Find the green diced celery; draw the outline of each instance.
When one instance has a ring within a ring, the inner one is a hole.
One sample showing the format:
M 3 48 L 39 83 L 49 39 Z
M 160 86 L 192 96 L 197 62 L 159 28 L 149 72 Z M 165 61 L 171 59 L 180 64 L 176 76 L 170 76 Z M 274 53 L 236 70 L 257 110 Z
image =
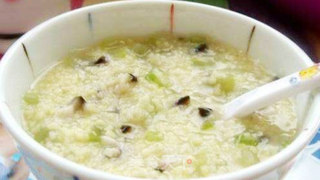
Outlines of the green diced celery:
M 141 44 L 135 44 L 132 48 L 132 49 L 137 55 L 142 56 L 146 55 L 149 51 L 150 49 L 147 45 Z
M 156 33 L 158 34 L 154 34 L 149 37 L 146 41 L 146 43 L 148 43 L 150 45 L 156 46 L 160 46 L 168 39 L 168 35 L 160 34 Z
M 157 65 L 159 61 L 158 59 L 154 58 L 147 58 L 149 59 L 145 59 L 153 66 L 157 66 Z
M 290 143 L 291 145 L 291 141 L 289 140 L 284 140 L 281 144 L 283 148 L 287 147 Z
M 62 60 L 63 65 L 65 65 L 67 67 L 73 67 L 75 63 L 73 58 L 71 57 L 67 57 Z
M 201 176 L 207 176 L 209 172 L 205 171 L 204 172 L 204 167 L 205 169 L 207 162 L 208 164 L 208 159 L 207 154 L 209 153 L 205 150 L 201 150 L 196 154 L 193 156 L 195 157 L 193 162 L 192 163 L 195 169 L 195 174 L 196 172 L 199 176 L 203 177 Z
M 112 38 L 108 38 L 104 40 L 100 43 L 99 44 L 100 47 L 103 47 L 107 49 L 117 48 L 121 47 L 125 45 L 125 43 L 120 41 L 113 37 Z
M 226 93 L 232 92 L 234 90 L 235 86 L 235 80 L 233 76 L 226 76 L 228 77 L 218 78 L 217 79 L 217 84 L 221 85 L 220 86 L 220 90 Z
M 208 130 L 213 128 L 214 127 L 213 123 L 209 121 L 205 121 L 205 123 L 204 121 L 201 127 L 202 130 Z
M 241 165 L 245 166 L 249 166 L 255 164 L 255 163 L 259 162 L 259 160 L 256 154 L 254 153 L 248 149 L 242 149 L 241 151 L 241 155 L 237 160 Z
M 39 142 L 44 142 L 49 135 L 50 130 L 47 128 L 43 127 L 41 128 L 37 131 L 34 133 L 34 139 Z
M 152 46 L 156 46 L 158 38 L 159 37 L 154 36 L 150 36 L 146 41 L 147 44 Z
M 249 133 L 244 133 L 240 135 L 237 138 L 237 142 L 243 144 L 251 146 L 257 146 L 259 143 L 259 138 Z
M 146 41 L 147 44 L 152 47 L 157 47 L 158 50 L 161 50 L 171 48 L 170 42 L 169 44 L 168 42 L 173 39 L 168 35 L 162 36 L 158 34 L 156 34 L 152 36 L 148 39 Z
M 94 127 L 90 133 L 89 134 L 89 142 L 101 142 L 101 137 L 102 133 L 103 133 L 101 129 L 97 127 Z
M 193 43 L 199 43 L 197 44 L 204 43 L 206 42 L 206 38 L 203 36 L 198 35 L 194 35 L 194 36 L 189 37 L 187 40 Z
M 145 139 L 148 141 L 154 142 L 158 142 L 163 140 L 163 134 L 157 131 L 147 131 L 145 134 Z
M 157 69 L 154 69 L 148 73 L 145 77 L 146 81 L 147 79 L 148 81 L 156 84 L 160 87 L 167 87 L 169 85 L 167 81 L 168 81 L 165 76 L 161 71 Z
M 24 96 L 23 98 L 24 100 L 27 104 L 31 104 L 34 105 L 39 103 L 39 99 L 38 94 L 37 94 L 33 92 L 27 92 Z
M 149 72 L 146 76 L 145 78 L 147 78 L 145 79 L 156 84 L 159 86 L 163 86 L 163 85 L 161 81 L 157 76 L 155 73 L 151 72 Z
M 127 48 L 123 47 L 119 47 L 121 48 L 117 48 L 111 49 L 108 51 L 109 53 L 113 58 L 120 59 L 124 58 L 128 55 Z
M 207 66 L 212 65 L 212 61 L 206 59 L 192 58 L 191 59 L 191 60 L 193 64 L 193 65 L 198 66 Z
M 227 60 L 224 54 L 218 53 L 214 55 L 214 59 L 215 61 L 219 61 L 226 62 Z

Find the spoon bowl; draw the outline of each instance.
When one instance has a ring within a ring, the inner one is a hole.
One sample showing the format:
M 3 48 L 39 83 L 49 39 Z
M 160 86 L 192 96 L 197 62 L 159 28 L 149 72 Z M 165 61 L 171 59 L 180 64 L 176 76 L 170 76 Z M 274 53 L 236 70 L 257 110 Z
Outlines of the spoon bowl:
M 248 115 L 259 109 L 267 106 L 277 101 L 297 94 L 306 91 L 312 90 L 315 88 L 320 86 L 320 77 L 319 70 L 320 72 L 319 64 L 316 64 L 310 67 L 279 79 L 254 89 L 236 98 L 230 102 L 224 105 L 222 119 L 226 120 L 235 117 L 243 117 Z

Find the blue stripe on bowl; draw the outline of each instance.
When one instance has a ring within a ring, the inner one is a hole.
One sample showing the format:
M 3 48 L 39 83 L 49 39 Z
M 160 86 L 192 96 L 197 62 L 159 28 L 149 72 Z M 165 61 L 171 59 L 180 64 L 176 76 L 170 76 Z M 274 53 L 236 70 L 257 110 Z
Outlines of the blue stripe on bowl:
M 312 154 L 312 155 L 320 160 L 320 149 L 319 149 L 313 153 Z
M 317 133 L 312 140 L 310 144 L 311 145 L 319 141 L 320 141 L 320 128 Z

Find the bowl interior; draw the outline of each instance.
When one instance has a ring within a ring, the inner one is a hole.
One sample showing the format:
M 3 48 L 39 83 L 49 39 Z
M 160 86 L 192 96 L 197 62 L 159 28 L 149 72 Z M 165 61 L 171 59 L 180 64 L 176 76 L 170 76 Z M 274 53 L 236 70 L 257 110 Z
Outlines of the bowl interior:
M 268 69 L 280 77 L 311 65 L 313 63 L 304 52 L 288 39 L 271 28 L 259 22 L 239 14 L 221 9 L 198 4 L 181 2 L 161 1 L 138 1 L 134 2 L 128 2 L 108 3 L 77 10 L 71 13 L 67 13 L 50 20 L 32 30 L 14 44 L 6 54 L 1 65 L 0 76 L 0 101 L 5 103 L 9 108 L 16 121 L 20 124 L 21 120 L 21 99 L 26 90 L 30 88 L 31 83 L 47 68 L 54 64 L 71 50 L 77 48 L 85 47 L 112 36 L 138 36 L 152 34 L 156 32 L 171 32 L 175 34 L 204 34 L 246 52 L 253 57 L 260 60 Z M 301 124 L 301 128 L 310 126 L 311 119 L 305 118 L 311 96 L 307 92 L 297 96 L 297 111 Z

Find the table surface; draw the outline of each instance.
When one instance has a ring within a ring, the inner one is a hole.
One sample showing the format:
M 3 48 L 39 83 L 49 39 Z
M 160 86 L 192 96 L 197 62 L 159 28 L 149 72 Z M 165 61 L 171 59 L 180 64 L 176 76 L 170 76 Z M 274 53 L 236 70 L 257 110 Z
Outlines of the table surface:
M 267 24 L 272 26 L 286 35 L 294 41 L 317 63 L 320 56 L 320 31 L 316 29 L 309 25 L 304 24 L 303 22 L 295 21 L 294 18 L 289 18 L 290 15 L 283 14 L 278 10 L 274 9 L 269 3 L 260 1 L 250 0 L 242 0 L 241 2 L 237 0 L 229 0 L 229 9 L 245 14 L 266 23 Z M 11 157 L 16 151 L 15 145 L 11 137 L 0 123 L 0 156 L 7 157 Z M 18 180 L 27 179 L 29 172 L 28 168 L 25 163 L 22 158 L 22 160 L 18 162 L 18 166 L 16 166 L 15 170 L 10 179 Z M 0 58 L 1 60 L 1 53 Z

